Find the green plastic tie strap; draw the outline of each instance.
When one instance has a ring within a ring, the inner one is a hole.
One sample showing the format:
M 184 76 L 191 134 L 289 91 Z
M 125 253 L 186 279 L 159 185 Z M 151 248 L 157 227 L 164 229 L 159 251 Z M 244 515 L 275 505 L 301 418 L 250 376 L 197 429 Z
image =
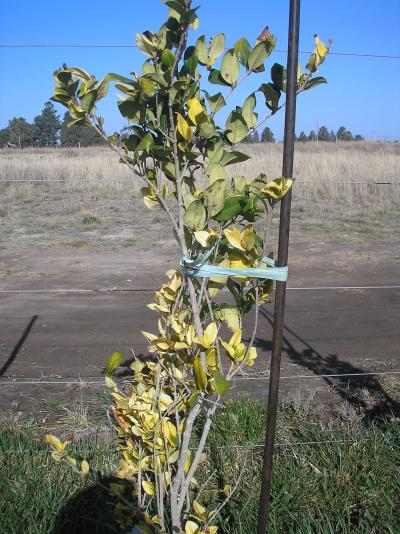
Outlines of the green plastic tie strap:
M 261 261 L 266 267 L 246 268 L 237 268 L 223 267 L 216 265 L 206 265 L 205 262 L 209 257 L 213 251 L 212 249 L 206 253 L 199 255 L 196 259 L 192 260 L 185 257 L 182 258 L 180 263 L 186 275 L 193 277 L 208 278 L 216 276 L 245 276 L 251 278 L 259 278 L 280 281 L 286 281 L 288 277 L 288 267 L 276 267 L 275 261 L 268 257 L 263 257 Z

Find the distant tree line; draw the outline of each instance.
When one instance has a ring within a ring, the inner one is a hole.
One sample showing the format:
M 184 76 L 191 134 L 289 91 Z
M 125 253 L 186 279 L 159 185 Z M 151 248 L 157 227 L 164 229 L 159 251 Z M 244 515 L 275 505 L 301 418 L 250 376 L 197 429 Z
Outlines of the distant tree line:
M 313 129 L 308 135 L 303 131 L 296 137 L 296 141 L 302 142 L 313 141 L 335 142 L 338 141 L 360 141 L 365 139 L 360 134 L 354 135 L 346 128 L 342 125 L 336 132 L 330 129 L 330 132 L 326 126 L 321 126 L 316 133 Z M 272 131 L 268 126 L 262 131 L 261 135 L 256 131 L 249 134 L 243 142 L 246 143 L 274 143 L 275 141 L 274 135 Z
M 258 131 L 251 133 L 247 136 L 243 142 L 246 143 L 260 143 L 258 142 L 267 143 L 275 143 L 275 140 L 274 135 L 272 131 L 269 127 L 267 127 L 262 131 L 261 136 L 259 135 Z
M 333 142 L 340 141 L 360 141 L 365 140 L 363 136 L 359 134 L 354 135 L 346 128 L 342 125 L 336 132 L 332 130 L 330 132 L 326 126 L 322 126 L 318 129 L 318 133 L 313 130 L 312 129 L 308 135 L 303 131 L 296 137 L 296 140 L 300 142 L 315 141 Z
M 35 117 L 33 123 L 29 123 L 24 117 L 15 117 L 9 121 L 8 127 L 0 130 L 0 147 L 13 147 L 17 148 L 36 147 L 52 147 L 60 145 L 66 147 L 83 147 L 103 144 L 103 140 L 92 128 L 80 125 L 68 128 L 68 124 L 71 120 L 67 111 L 61 121 L 51 101 L 45 103 L 41 114 Z

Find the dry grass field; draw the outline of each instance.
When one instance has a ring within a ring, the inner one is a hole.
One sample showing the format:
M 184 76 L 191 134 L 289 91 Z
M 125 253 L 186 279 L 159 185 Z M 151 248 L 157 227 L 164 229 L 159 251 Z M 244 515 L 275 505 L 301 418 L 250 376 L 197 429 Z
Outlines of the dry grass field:
M 26 247 L 45 248 L 56 246 L 97 249 L 127 247 L 144 250 L 171 239 L 168 225 L 162 211 L 149 211 L 144 208 L 138 190 L 141 185 L 106 147 L 83 149 L 50 149 L 0 150 L 0 240 L 2 249 L 13 250 Z M 349 143 L 296 143 L 295 174 L 297 181 L 294 192 L 293 219 L 293 232 L 302 237 L 312 238 L 332 236 L 352 242 L 375 240 L 390 240 L 399 233 L 400 227 L 397 211 L 400 205 L 400 143 L 353 142 Z M 262 171 L 272 178 L 280 176 L 282 149 L 281 143 L 272 145 L 243 145 L 242 149 L 251 155 L 253 159 L 241 164 L 228 167 L 230 174 L 254 177 Z M 376 182 L 393 182 L 377 186 Z

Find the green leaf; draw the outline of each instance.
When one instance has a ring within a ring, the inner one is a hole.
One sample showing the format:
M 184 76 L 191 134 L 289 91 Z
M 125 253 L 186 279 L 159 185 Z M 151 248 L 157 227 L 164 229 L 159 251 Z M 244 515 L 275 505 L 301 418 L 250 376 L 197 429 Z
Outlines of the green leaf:
M 89 114 L 91 114 L 95 112 L 95 108 L 94 108 L 97 98 L 97 92 L 93 90 L 89 90 L 81 99 L 80 102 L 82 109 L 83 109 Z
M 259 89 L 264 95 L 265 97 L 267 107 L 274 112 L 278 109 L 279 104 L 280 92 L 279 92 L 275 89 L 271 83 L 266 83 L 268 84 L 262 84 Z
M 212 138 L 215 134 L 215 125 L 213 121 L 209 121 L 205 122 L 202 122 L 198 127 L 199 136 L 202 138 L 207 139 Z
M 272 66 L 271 71 L 271 77 L 273 84 L 276 88 L 278 90 L 284 92 L 286 92 L 286 86 L 287 72 L 286 68 L 281 65 L 277 63 L 276 63 Z
M 145 111 L 144 105 L 138 102 L 137 98 L 127 98 L 126 100 L 120 101 L 117 103 L 120 113 L 129 120 L 140 123 L 140 117 Z
M 150 79 L 143 77 L 139 78 L 139 83 L 142 90 L 147 96 L 152 96 L 155 94 L 157 87 L 156 89 L 156 84 Z
M 151 146 L 153 142 L 153 138 L 151 134 L 152 133 L 147 133 L 143 138 L 138 145 L 135 150 L 138 152 L 141 151 L 146 150 Z
M 224 144 L 221 142 L 216 142 L 212 147 L 208 149 L 207 154 L 208 161 L 206 167 L 207 169 L 212 165 L 220 162 L 222 157 L 223 157 L 224 151 Z
M 214 63 L 217 57 L 218 57 L 223 53 L 225 46 L 225 34 L 221 33 L 215 36 L 211 41 L 211 42 L 208 54 L 208 60 L 207 65 L 211 67 Z
M 135 85 L 135 81 L 126 77 L 119 75 L 115 73 L 109 73 L 105 76 L 104 80 L 109 81 L 117 81 L 126 84 L 134 86 Z
M 321 84 L 326 84 L 327 82 L 327 80 L 323 77 L 314 77 L 316 78 L 311 78 L 306 84 L 304 88 L 304 90 L 308 90 L 313 88 Z
M 226 394 L 229 389 L 230 385 L 226 378 L 222 375 L 220 371 L 215 371 L 213 374 L 215 383 L 215 387 L 218 394 L 221 397 Z
M 250 156 L 241 152 L 237 151 L 225 152 L 227 151 L 225 151 L 220 161 L 221 165 L 225 166 L 246 161 L 251 158 L 250 157 Z
M 242 38 L 237 41 L 236 42 L 234 46 L 234 52 L 240 63 L 242 65 L 247 68 L 248 58 L 251 51 L 251 47 L 249 43 L 246 38 Z
M 253 128 L 256 124 L 258 115 L 254 113 L 254 111 L 256 104 L 256 100 L 255 93 L 252 93 L 245 101 L 242 108 L 242 115 L 246 123 L 249 128 Z
M 207 65 L 208 59 L 208 48 L 207 48 L 205 35 L 201 35 L 197 40 L 196 45 L 196 51 L 199 63 L 202 65 Z
M 240 70 L 240 64 L 235 54 L 233 49 L 229 49 L 225 54 L 222 60 L 220 69 L 222 78 L 231 86 L 235 86 L 237 81 Z
M 207 173 L 209 177 L 209 183 L 210 185 L 214 182 L 218 180 L 227 180 L 227 175 L 226 171 L 222 165 L 218 163 L 214 163 L 216 164 L 209 165 L 207 169 Z
M 213 218 L 218 221 L 226 221 L 232 219 L 246 208 L 248 199 L 245 195 L 234 195 L 236 196 L 227 197 L 225 200 L 223 209 L 215 216 Z
M 195 231 L 203 229 L 207 219 L 206 211 L 200 199 L 195 201 L 191 203 L 188 207 L 185 212 L 184 218 L 185 224 L 188 228 Z
M 162 66 L 166 68 L 170 68 L 174 65 L 175 59 L 175 55 L 168 49 L 164 49 L 162 53 L 161 60 Z
M 114 352 L 110 357 L 107 362 L 105 371 L 107 376 L 111 376 L 117 367 L 121 364 L 124 359 L 124 356 L 119 352 Z
M 224 98 L 221 92 L 218 92 L 217 94 L 210 96 L 208 92 L 204 91 L 212 114 L 216 113 L 226 105 L 226 103 Z
M 272 53 L 273 47 L 270 41 L 262 41 L 257 44 L 251 51 L 249 55 L 248 60 L 247 66 L 249 71 L 254 71 L 263 65 L 268 56 Z
M 218 213 L 223 209 L 224 205 L 226 189 L 226 179 L 220 179 L 213 182 L 211 186 L 206 189 L 205 194 L 208 216 L 212 217 Z
M 146 32 L 142 34 L 137 32 L 136 36 L 136 43 L 139 49 L 146 55 L 152 57 L 156 57 L 157 53 L 157 46 L 153 41 L 151 32 Z
M 230 84 L 225 81 L 222 76 L 220 71 L 216 69 L 211 69 L 208 80 L 211 84 L 216 84 L 224 86 L 230 86 Z
M 249 130 L 247 125 L 242 115 L 238 111 L 233 111 L 229 116 L 226 123 L 227 137 L 229 141 L 233 144 L 237 143 L 244 139 L 247 135 Z
M 198 60 L 196 52 L 196 48 L 193 46 L 189 46 L 186 50 L 184 56 L 184 67 L 187 72 L 188 73 L 192 75 L 196 70 L 198 64 Z

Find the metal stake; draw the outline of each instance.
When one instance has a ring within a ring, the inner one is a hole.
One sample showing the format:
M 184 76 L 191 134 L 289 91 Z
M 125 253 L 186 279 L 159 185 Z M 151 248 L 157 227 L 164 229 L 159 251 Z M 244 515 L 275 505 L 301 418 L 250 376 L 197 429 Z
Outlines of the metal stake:
M 275 437 L 281 362 L 281 353 L 286 290 L 286 282 L 277 281 L 276 286 L 274 316 L 273 335 L 270 374 L 265 441 L 263 460 L 262 480 L 257 534 L 265 534 L 267 527 L 267 518 L 269 507 L 273 457 Z M 300 8 L 300 0 L 290 0 L 289 32 L 288 45 L 287 80 L 285 122 L 283 160 L 283 166 L 282 175 L 287 178 L 291 178 L 293 174 L 297 81 Z M 291 194 L 291 189 L 281 201 L 279 234 L 278 257 L 277 266 L 286 266 L 288 261 L 289 233 L 290 226 Z

